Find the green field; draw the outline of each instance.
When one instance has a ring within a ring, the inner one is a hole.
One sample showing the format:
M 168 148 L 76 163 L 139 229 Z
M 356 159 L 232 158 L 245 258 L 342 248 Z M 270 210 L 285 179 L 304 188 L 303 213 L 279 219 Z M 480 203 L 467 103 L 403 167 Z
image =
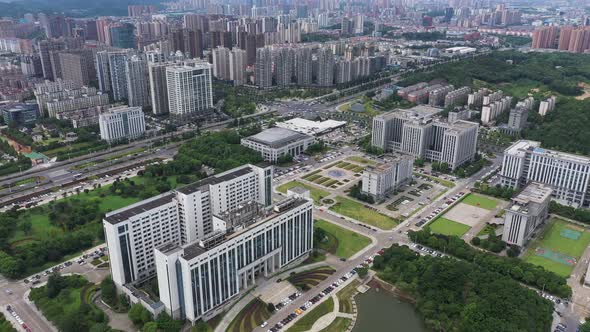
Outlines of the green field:
M 432 232 L 440 234 L 452 236 L 454 235 L 460 237 L 468 231 L 471 227 L 442 217 L 438 217 L 434 222 L 432 222 L 429 226 Z
M 523 257 L 524 260 L 530 263 L 541 266 L 548 270 L 565 277 L 569 276 L 573 270 L 573 266 L 554 261 L 542 256 L 538 256 L 535 252 L 536 248 L 540 247 L 544 248 L 579 259 L 590 242 L 590 232 L 571 224 L 566 221 L 557 218 L 553 218 L 545 228 L 543 232 L 530 245 Z M 577 240 L 571 239 L 561 236 L 561 231 L 567 228 L 582 232 L 581 237 Z
M 327 234 L 328 241 L 314 244 L 319 248 L 323 249 L 339 257 L 348 258 L 350 257 L 371 243 L 370 239 L 364 236 L 324 220 L 315 220 L 314 227 L 323 229 Z
M 292 181 L 281 185 L 276 188 L 276 190 L 286 195 L 288 189 L 298 186 L 301 186 L 309 190 L 310 190 L 310 194 L 315 203 L 319 205 L 322 198 L 325 198 L 331 194 L 328 192 L 311 186 L 298 181 Z
M 374 210 L 364 207 L 363 204 L 341 196 L 336 196 L 336 204 L 330 207 L 330 210 L 334 211 L 340 214 L 362 222 L 382 229 L 389 230 L 396 226 L 399 222 L 397 220 L 388 216 L 382 214 Z
M 33 208 L 20 215 L 20 218 L 15 221 L 19 224 L 26 220 L 30 221 L 32 225 L 30 235 L 25 235 L 18 227 L 10 241 L 11 244 L 18 242 L 29 240 L 46 239 L 53 237 L 53 235 L 63 233 L 62 229 L 52 224 L 49 219 L 48 210 L 47 206 L 42 206 Z M 108 190 L 111 185 L 106 185 L 102 187 L 92 190 L 87 193 L 82 192 L 79 194 L 60 199 L 67 201 L 75 198 L 82 200 L 95 200 L 99 202 L 99 209 L 101 213 L 106 213 L 129 205 L 140 201 L 140 198 L 130 197 L 125 198 L 120 196 L 110 194 Z M 104 197 L 100 196 L 104 193 Z
M 497 201 L 493 199 L 477 194 L 469 193 L 461 202 L 463 203 L 474 206 L 489 210 L 493 210 L 495 209 L 497 205 Z

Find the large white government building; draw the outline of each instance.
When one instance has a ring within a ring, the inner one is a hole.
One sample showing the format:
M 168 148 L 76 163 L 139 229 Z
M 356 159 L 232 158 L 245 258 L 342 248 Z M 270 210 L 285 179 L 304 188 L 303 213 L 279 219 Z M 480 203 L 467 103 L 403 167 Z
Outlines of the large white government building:
M 577 207 L 590 207 L 589 187 L 590 183 L 590 158 L 541 148 L 539 141 L 519 140 L 505 150 L 500 175 L 502 184 L 515 188 L 521 188 L 530 182 L 537 182 L 551 186 L 553 200 L 561 204 Z
M 447 163 L 453 170 L 465 163 L 473 160 L 476 150 L 478 131 L 478 123 L 460 120 L 451 123 L 434 119 L 435 114 L 441 113 L 441 109 L 421 105 L 407 110 L 398 110 L 380 115 L 373 118 L 372 145 L 381 148 L 385 151 L 393 151 L 406 153 L 418 158 L 422 158 L 433 161 Z
M 248 147 L 260 153 L 264 159 L 266 161 L 274 163 L 281 157 L 286 155 L 297 156 L 305 151 L 315 141 L 314 137 L 309 135 L 285 128 L 274 127 L 265 130 L 257 134 L 241 139 L 241 145 Z
M 103 219 L 106 242 L 109 249 L 112 278 L 119 289 L 129 296 L 133 302 L 140 302 L 155 315 L 165 310 L 175 318 L 194 320 L 210 318 L 241 291 L 254 285 L 256 276 L 264 275 L 307 256 L 312 247 L 312 201 L 302 197 L 293 197 L 272 207 L 272 166 L 245 165 L 109 213 Z M 151 301 L 135 288 L 157 275 L 160 301 L 156 302 Z

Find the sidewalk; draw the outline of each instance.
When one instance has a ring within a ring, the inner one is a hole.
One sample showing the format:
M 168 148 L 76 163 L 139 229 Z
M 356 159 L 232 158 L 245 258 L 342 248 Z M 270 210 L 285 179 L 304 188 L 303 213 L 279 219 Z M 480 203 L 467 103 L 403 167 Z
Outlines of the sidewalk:
M 226 332 L 230 324 L 243 308 L 255 298 L 252 292 L 248 292 L 248 293 L 232 306 L 230 310 L 224 313 L 223 312 L 223 317 L 221 321 L 217 326 L 213 332 Z

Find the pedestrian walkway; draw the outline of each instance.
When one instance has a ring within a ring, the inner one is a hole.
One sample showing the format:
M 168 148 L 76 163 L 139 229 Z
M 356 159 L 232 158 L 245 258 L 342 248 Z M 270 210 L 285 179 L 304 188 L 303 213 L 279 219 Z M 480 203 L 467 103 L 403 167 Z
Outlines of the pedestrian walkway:
M 252 292 L 248 292 L 248 293 L 232 306 L 230 310 L 225 313 L 221 321 L 215 329 L 215 332 L 226 332 L 230 324 L 243 308 L 255 298 Z

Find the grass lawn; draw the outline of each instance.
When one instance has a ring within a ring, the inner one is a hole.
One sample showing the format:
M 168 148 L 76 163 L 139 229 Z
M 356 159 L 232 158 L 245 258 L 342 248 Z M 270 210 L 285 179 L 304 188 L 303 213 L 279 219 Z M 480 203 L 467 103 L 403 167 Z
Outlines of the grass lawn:
M 329 234 L 327 243 L 317 243 L 316 246 L 329 252 L 339 257 L 348 258 L 364 248 L 371 243 L 370 239 L 364 236 L 324 220 L 315 220 L 314 227 L 323 229 L 328 234 Z
M 336 295 L 339 300 L 339 311 L 343 313 L 353 313 L 352 296 L 356 293 L 356 289 L 360 283 L 358 280 L 354 280 L 344 288 L 339 291 Z
M 3 332 L 16 332 L 16 331 L 11 324 L 11 323 L 6 320 L 6 318 L 2 312 L 0 312 L 0 331 Z
M 489 210 L 491 210 L 495 209 L 497 205 L 497 201 L 493 199 L 477 194 L 469 193 L 461 202 L 463 203 L 478 207 Z
M 440 234 L 452 236 L 452 235 L 461 236 L 467 232 L 470 228 L 469 226 L 459 223 L 442 217 L 438 217 L 434 222 L 432 222 L 429 226 L 432 232 Z
M 579 259 L 590 242 L 590 232 L 586 231 L 582 228 L 578 227 L 558 218 L 552 218 L 541 234 L 529 246 L 523 258 L 526 261 L 536 265 L 542 266 L 546 269 L 565 277 L 570 276 L 573 266 L 558 262 L 536 255 L 535 250 L 538 247 L 545 248 Z M 567 228 L 583 232 L 578 241 L 561 236 L 561 231 Z
M 358 220 L 362 222 L 382 229 L 389 230 L 396 226 L 399 222 L 397 220 L 388 216 L 382 214 L 374 210 L 364 207 L 363 204 L 341 196 L 336 196 L 336 204 L 330 207 L 331 210 L 348 217 Z
M 286 332 L 299 332 L 308 331 L 319 318 L 333 311 L 334 309 L 334 300 L 330 297 L 315 308 L 308 312 L 291 327 Z M 247 329 L 243 331 L 248 331 Z
M 377 162 L 358 156 L 352 156 L 345 159 L 367 165 L 376 165 L 377 163 Z
M 346 331 L 349 326 L 351 323 L 351 319 L 342 317 L 336 317 L 332 323 L 328 326 L 320 331 L 321 332 L 339 332 Z
M 238 314 L 230 324 L 226 332 L 232 332 L 251 331 L 260 325 L 270 317 L 271 313 L 268 311 L 267 304 L 258 298 L 256 298 L 246 305 Z
M 440 184 L 448 188 L 453 188 L 455 185 L 455 183 L 447 180 L 432 176 L 420 173 L 416 173 L 415 171 L 414 176 L 418 176 L 425 177 L 439 183 Z
M 322 266 L 295 274 L 288 277 L 287 280 L 294 286 L 300 289 L 305 290 L 309 289 L 315 286 L 335 272 L 335 270 L 328 266 Z
M 329 192 L 322 190 L 300 182 L 298 181 L 292 181 L 281 185 L 276 188 L 280 193 L 286 194 L 288 189 L 298 186 L 301 186 L 309 190 L 310 190 L 310 194 L 315 203 L 319 205 L 322 198 L 329 196 L 330 194 Z

